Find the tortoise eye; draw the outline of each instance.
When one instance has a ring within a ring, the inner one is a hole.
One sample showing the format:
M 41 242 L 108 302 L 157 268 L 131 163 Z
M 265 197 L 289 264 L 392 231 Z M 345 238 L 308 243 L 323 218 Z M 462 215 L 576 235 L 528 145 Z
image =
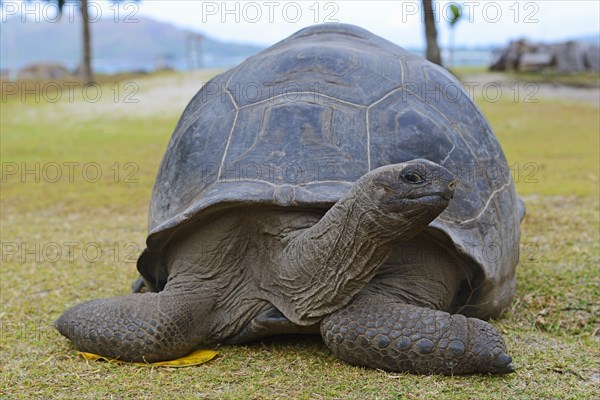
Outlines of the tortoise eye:
M 418 173 L 414 172 L 410 171 L 412 172 L 407 172 L 402 175 L 403 179 L 407 182 L 412 183 L 420 183 L 424 181 L 424 180 Z

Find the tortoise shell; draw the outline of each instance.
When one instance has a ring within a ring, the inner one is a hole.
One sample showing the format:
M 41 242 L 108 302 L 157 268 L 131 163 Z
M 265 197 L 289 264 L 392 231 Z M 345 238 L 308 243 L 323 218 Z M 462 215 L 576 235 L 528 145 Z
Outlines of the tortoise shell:
M 263 206 L 328 208 L 346 194 L 355 181 L 369 171 L 381 166 L 422 158 L 441 164 L 455 174 L 459 180 L 453 202 L 426 230 L 445 239 L 472 267 L 469 295 L 459 303 L 462 313 L 484 317 L 495 316 L 511 302 L 514 291 L 514 272 L 518 259 L 520 218 L 524 210 L 516 194 L 508 165 L 502 150 L 488 123 L 458 81 L 447 71 L 359 27 L 341 24 L 324 24 L 305 28 L 207 82 L 188 104 L 174 131 L 159 169 L 150 204 L 147 248 L 138 261 L 138 269 L 152 290 L 161 290 L 168 276 L 161 254 L 175 231 L 225 207 Z

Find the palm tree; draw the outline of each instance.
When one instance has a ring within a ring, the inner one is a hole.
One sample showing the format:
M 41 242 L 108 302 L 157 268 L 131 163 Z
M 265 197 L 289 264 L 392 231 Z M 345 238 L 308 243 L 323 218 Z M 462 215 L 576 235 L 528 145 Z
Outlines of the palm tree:
M 88 0 L 78 0 L 80 10 L 82 19 L 82 60 L 80 70 L 81 75 L 85 85 L 88 85 L 94 83 L 94 78 L 91 60 L 92 60 L 92 48 L 91 44 L 92 42 L 89 16 L 88 11 Z M 59 11 L 62 12 L 63 8 L 67 1 L 68 0 L 44 0 L 51 3 L 56 3 Z M 111 0 L 115 3 L 122 1 L 123 0 Z M 140 0 L 133 0 L 138 1 Z
M 91 36 L 89 20 L 88 7 L 88 0 L 80 0 L 80 7 L 82 19 L 83 33 L 82 31 L 83 45 L 83 57 L 81 67 L 81 72 L 83 77 L 84 83 L 87 85 L 93 83 L 94 79 L 92 67 L 91 62 L 91 56 L 92 52 L 91 45 Z M 59 0 L 59 3 L 64 3 L 65 0 Z
M 461 20 L 462 14 L 462 10 L 461 6 L 455 3 L 451 3 L 449 8 L 450 8 L 452 14 L 450 20 L 448 21 L 450 26 L 450 66 L 454 67 L 455 38 L 455 34 L 456 24 Z
M 85 85 L 93 84 L 94 80 L 93 72 L 91 62 L 92 57 L 90 25 L 89 21 L 88 6 L 88 0 L 79 0 L 79 7 L 82 18 L 82 45 L 83 49 L 82 56 L 82 60 L 79 71 L 81 75 Z M 66 5 L 67 0 L 43 0 L 49 3 L 56 3 L 59 13 L 62 13 L 65 3 Z M 26 0 L 30 2 L 31 0 Z
M 438 65 L 442 65 L 440 50 L 437 41 L 437 31 L 435 23 L 435 16 L 433 7 L 432 0 L 422 0 L 423 7 L 425 28 L 426 42 L 427 47 L 426 50 L 426 58 L 430 61 Z

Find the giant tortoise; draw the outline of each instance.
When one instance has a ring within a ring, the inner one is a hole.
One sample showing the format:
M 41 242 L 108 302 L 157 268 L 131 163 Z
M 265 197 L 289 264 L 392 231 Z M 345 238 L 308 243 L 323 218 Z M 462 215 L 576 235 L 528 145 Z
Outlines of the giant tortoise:
M 55 325 L 80 350 L 126 360 L 151 362 L 179 358 L 198 346 L 243 343 L 279 333 L 320 333 L 329 349 L 347 363 L 394 371 L 451 374 L 512 372 L 513 368 L 499 332 L 483 319 L 498 317 L 513 299 L 523 205 L 517 197 L 504 153 L 482 114 L 451 73 L 357 26 L 325 23 L 303 29 L 206 83 L 190 102 L 176 126 L 159 169 L 150 204 L 147 247 L 137 262 L 146 292 L 113 298 L 92 300 L 67 310 Z

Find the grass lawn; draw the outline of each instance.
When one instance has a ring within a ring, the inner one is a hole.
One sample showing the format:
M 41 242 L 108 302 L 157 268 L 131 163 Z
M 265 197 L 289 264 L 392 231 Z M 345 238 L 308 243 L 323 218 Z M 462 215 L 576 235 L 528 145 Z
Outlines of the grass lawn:
M 518 273 L 518 291 L 513 305 L 495 325 L 503 332 L 517 372 L 512 375 L 452 377 L 395 374 L 349 366 L 335 359 L 317 337 L 293 337 L 265 341 L 251 345 L 219 348 L 216 360 L 191 368 L 153 368 L 86 361 L 50 325 L 64 310 L 84 300 L 126 294 L 137 275 L 135 261 L 144 244 L 148 203 L 157 168 L 175 123 L 188 100 L 207 77 L 198 73 L 186 76 L 166 74 L 102 85 L 103 95 L 96 103 L 80 89 L 54 103 L 28 95 L 22 103 L 20 91 L 3 101 L 0 115 L 2 171 L 1 214 L 2 239 L 0 361 L 2 398 L 304 398 L 309 399 L 332 398 L 461 398 L 567 398 L 588 399 L 600 396 L 599 301 L 600 228 L 599 191 L 599 108 L 583 103 L 544 99 L 536 103 L 479 103 L 494 128 L 512 166 L 518 191 L 527 205 L 528 215 L 522 226 L 523 251 Z

